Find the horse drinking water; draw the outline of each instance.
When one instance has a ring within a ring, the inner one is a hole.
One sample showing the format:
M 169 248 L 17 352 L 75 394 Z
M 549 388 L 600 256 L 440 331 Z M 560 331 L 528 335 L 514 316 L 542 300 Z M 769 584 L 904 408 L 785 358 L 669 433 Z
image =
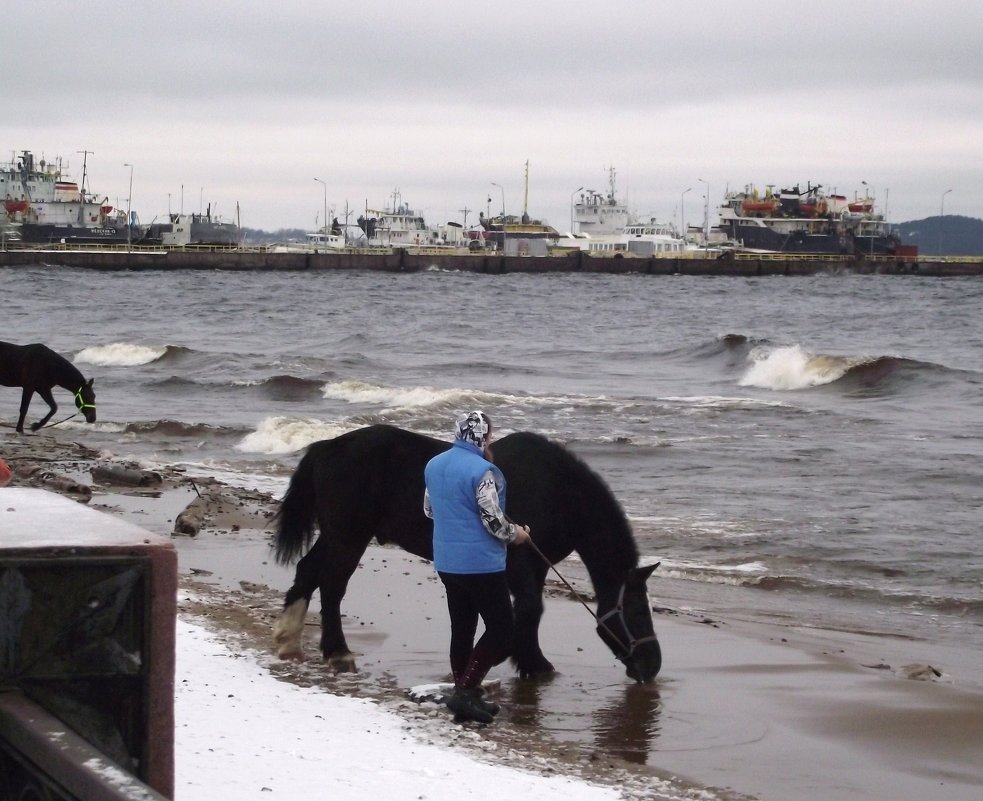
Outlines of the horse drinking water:
M 297 466 L 278 512 L 274 546 L 277 563 L 288 564 L 307 550 L 297 564 L 293 586 L 288 591 L 274 631 L 280 658 L 301 658 L 303 621 L 314 590 L 321 590 L 321 649 L 324 660 L 339 672 L 357 669 L 342 630 L 340 606 L 348 584 L 373 536 L 380 544 L 392 543 L 417 556 L 432 560 L 432 522 L 423 514 L 424 468 L 429 459 L 449 447 L 449 443 L 386 425 L 375 425 L 312 444 Z M 567 449 L 534 433 L 512 433 L 493 444 L 494 460 L 508 479 L 508 514 L 530 526 L 539 554 L 527 546 L 509 546 L 506 574 L 514 600 L 515 626 L 512 660 L 521 677 L 549 673 L 555 669 L 540 649 L 538 630 L 543 611 L 542 593 L 548 568 L 576 551 L 587 569 L 596 594 L 599 636 L 625 666 L 627 675 L 640 683 L 653 680 L 661 668 L 661 649 L 654 631 L 646 583 L 655 566 L 638 567 L 639 553 L 627 517 L 603 480 Z
M 18 421 L 16 427 L 17 433 L 23 433 L 25 420 L 32 397 L 36 392 L 49 406 L 48 414 L 31 426 L 31 431 L 36 431 L 46 424 L 58 409 L 51 389 L 57 385 L 75 394 L 75 405 L 89 423 L 96 422 L 95 394 L 93 388 L 93 379 L 86 380 L 80 371 L 69 361 L 45 345 L 39 343 L 24 345 L 0 342 L 0 385 L 23 388 Z

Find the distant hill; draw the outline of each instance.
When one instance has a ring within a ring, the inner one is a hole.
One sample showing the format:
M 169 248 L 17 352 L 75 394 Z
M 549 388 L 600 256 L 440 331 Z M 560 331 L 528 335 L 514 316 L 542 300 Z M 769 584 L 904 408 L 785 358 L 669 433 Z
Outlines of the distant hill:
M 945 215 L 945 218 L 937 216 L 896 224 L 903 244 L 918 245 L 920 255 L 983 256 L 983 220 L 957 215 Z

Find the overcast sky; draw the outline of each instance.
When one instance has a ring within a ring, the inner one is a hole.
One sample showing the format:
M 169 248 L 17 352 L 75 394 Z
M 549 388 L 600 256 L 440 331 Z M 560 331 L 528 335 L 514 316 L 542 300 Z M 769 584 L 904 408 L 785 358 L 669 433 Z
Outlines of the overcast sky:
M 478 211 L 521 213 L 525 204 L 525 162 L 529 163 L 528 213 L 569 230 L 571 198 L 579 187 L 606 190 L 610 167 L 615 167 L 618 195 L 639 213 L 678 222 L 681 205 L 689 223 L 701 223 L 706 196 L 712 214 L 727 188 L 818 183 L 852 197 L 870 187 L 891 220 L 901 222 L 944 213 L 983 217 L 983 2 L 973 0 L 903 3 L 874 0 L 762 3 L 709 2 L 504 0 L 497 3 L 393 2 L 322 3 L 313 1 L 43 2 L 5 12 L 0 60 L 4 71 L 0 147 L 3 162 L 22 149 L 63 163 L 77 180 L 87 149 L 89 188 L 125 208 L 132 164 L 132 205 L 145 223 L 170 210 L 198 211 L 210 203 L 217 214 L 255 228 L 314 227 L 326 203 L 338 215 L 391 205 L 394 190 L 431 223 L 476 221 Z

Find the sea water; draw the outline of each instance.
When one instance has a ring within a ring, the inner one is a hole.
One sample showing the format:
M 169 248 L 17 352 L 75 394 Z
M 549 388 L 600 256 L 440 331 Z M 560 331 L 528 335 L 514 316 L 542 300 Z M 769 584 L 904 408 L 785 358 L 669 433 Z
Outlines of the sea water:
M 280 495 L 306 444 L 381 421 L 446 439 L 460 411 L 482 407 L 500 432 L 534 430 L 567 444 L 607 481 L 631 519 L 645 562 L 662 561 L 651 584 L 656 596 L 688 608 L 927 640 L 972 652 L 983 647 L 981 498 L 983 494 L 983 284 L 978 280 L 838 274 L 760 278 L 566 274 L 489 276 L 432 271 L 408 275 L 365 272 L 109 272 L 27 267 L 0 269 L 4 288 L 2 340 L 20 343 L 42 341 L 68 356 L 97 387 L 98 423 L 64 423 L 81 442 L 152 466 L 169 465 Z M 15 421 L 20 390 L 0 388 L 0 421 Z M 29 420 L 43 415 L 44 404 L 35 397 Z M 59 419 L 72 402 L 63 392 Z

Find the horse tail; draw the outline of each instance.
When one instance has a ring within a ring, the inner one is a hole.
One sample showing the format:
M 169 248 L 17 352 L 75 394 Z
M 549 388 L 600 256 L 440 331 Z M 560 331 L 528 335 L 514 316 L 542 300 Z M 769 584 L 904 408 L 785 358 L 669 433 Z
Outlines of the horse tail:
M 313 445 L 305 453 L 290 480 L 289 485 L 274 519 L 276 525 L 275 544 L 275 561 L 282 565 L 291 563 L 309 548 L 314 538 L 317 518 L 317 495 L 315 483 L 316 463 L 316 450 Z

